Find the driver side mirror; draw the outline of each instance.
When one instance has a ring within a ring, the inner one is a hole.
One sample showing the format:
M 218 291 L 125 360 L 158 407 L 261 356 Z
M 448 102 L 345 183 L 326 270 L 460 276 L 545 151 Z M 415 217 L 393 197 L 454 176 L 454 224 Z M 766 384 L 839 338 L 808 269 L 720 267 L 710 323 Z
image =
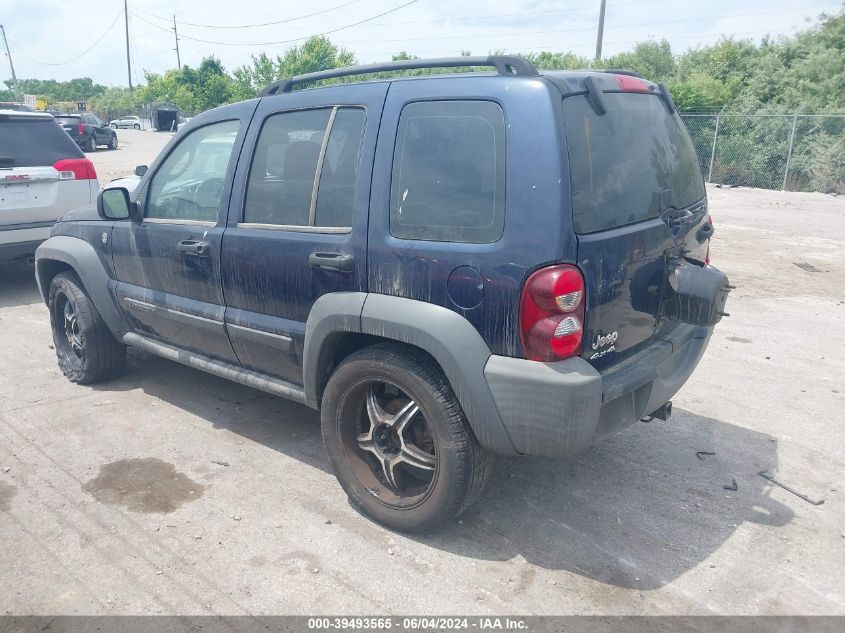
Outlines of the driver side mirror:
M 136 203 L 130 201 L 129 193 L 127 189 L 123 187 L 114 187 L 105 189 L 99 193 L 97 200 L 97 208 L 99 216 L 104 219 L 111 220 L 117 220 L 136 219 L 138 215 L 138 208 Z
M 135 175 L 140 176 L 138 177 L 143 177 L 148 170 L 148 166 L 146 165 L 137 165 L 134 171 Z

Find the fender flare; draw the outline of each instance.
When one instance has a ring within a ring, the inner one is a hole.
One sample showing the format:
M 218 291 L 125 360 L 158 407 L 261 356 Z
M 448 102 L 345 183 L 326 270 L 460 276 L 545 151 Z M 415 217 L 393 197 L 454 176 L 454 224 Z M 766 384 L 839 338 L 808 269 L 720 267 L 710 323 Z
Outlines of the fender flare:
M 325 350 L 330 337 L 350 333 L 359 333 L 397 341 L 422 349 L 433 357 L 446 376 L 477 438 L 482 445 L 498 454 L 513 455 L 517 453 L 502 421 L 483 371 L 492 352 L 474 326 L 461 315 L 444 307 L 410 299 L 378 294 L 354 293 L 331 293 L 318 298 L 307 319 L 303 356 L 304 388 L 308 405 L 318 409 L 318 387 L 321 350 Z
M 113 334 L 119 337 L 130 329 L 119 309 L 111 290 L 112 281 L 100 258 L 91 244 L 79 238 L 67 236 L 53 236 L 44 242 L 37 248 L 35 256 L 36 279 L 43 300 L 47 305 L 49 292 L 49 285 L 47 278 L 49 262 L 54 261 L 61 262 L 69 266 L 81 280 L 85 290 L 99 313 Z

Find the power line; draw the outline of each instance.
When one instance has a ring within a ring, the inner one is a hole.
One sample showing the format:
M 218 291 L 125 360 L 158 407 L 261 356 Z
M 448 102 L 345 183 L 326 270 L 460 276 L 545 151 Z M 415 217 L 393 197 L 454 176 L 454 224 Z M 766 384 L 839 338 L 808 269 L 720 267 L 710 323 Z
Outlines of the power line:
M 306 40 L 312 37 L 317 37 L 324 36 L 349 29 L 371 21 L 400 10 L 417 2 L 419 0 L 410 0 L 410 1 L 356 22 L 307 36 L 272 42 L 228 42 L 214 41 L 188 36 L 183 34 L 179 38 L 209 44 L 231 46 L 265 46 L 285 44 Z M 150 22 L 135 13 L 135 17 L 160 30 L 170 31 L 170 29 L 166 29 Z
M 16 49 L 19 51 L 26 57 L 36 64 L 47 66 L 61 66 L 70 64 L 77 61 L 86 55 L 98 45 L 105 38 L 115 25 L 121 16 L 123 16 L 123 11 L 120 11 L 103 34 L 87 49 L 77 56 L 69 60 L 62 62 L 46 62 L 38 60 L 29 54 L 25 49 L 21 48 Z
M 561 34 L 565 33 L 592 32 L 595 26 L 536 31 L 519 31 L 476 34 L 459 34 L 444 36 L 420 37 L 408 37 L 389 39 L 379 37 L 378 42 L 401 42 L 424 41 L 459 40 L 499 37 L 508 37 Z M 677 19 L 607 26 L 605 30 L 624 29 L 643 26 L 647 27 L 655 25 L 698 21 L 702 18 L 683 18 Z M 803 11 L 803 9 L 789 9 L 783 10 L 712 16 L 708 16 L 708 19 L 715 19 L 757 16 L 798 11 Z M 226 42 L 209 42 L 186 36 L 181 34 L 179 39 L 183 38 L 208 43 L 227 45 L 234 45 L 255 46 L 286 43 L 308 38 L 304 37 L 282 42 L 266 42 L 262 43 L 244 42 L 240 43 Z M 373 39 L 344 39 L 340 43 L 345 45 L 349 44 L 372 43 Z M 165 29 L 153 24 L 147 24 L 168 32 L 173 29 Z
M 186 22 L 180 22 L 185 26 L 190 26 L 198 28 L 217 29 L 234 29 L 263 27 L 288 23 L 324 14 L 355 4 L 359 3 L 363 0 L 351 0 L 341 4 L 321 10 L 291 18 L 284 19 L 268 22 L 251 24 L 235 25 L 214 25 Z M 170 18 L 165 18 L 133 7 L 133 11 L 140 12 L 151 17 L 170 22 Z

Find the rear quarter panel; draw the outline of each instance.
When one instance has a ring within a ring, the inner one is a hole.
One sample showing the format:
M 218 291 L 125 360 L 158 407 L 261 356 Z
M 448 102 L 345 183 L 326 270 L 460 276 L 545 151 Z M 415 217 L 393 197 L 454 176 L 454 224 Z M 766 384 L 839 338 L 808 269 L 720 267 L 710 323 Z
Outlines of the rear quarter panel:
M 563 134 L 559 91 L 542 78 L 464 77 L 395 81 L 388 92 L 375 159 L 369 230 L 369 292 L 415 299 L 446 307 L 464 316 L 478 331 L 495 354 L 522 356 L 518 330 L 518 303 L 523 280 L 537 267 L 550 262 L 574 262 L 577 248 L 568 217 L 569 181 L 562 175 L 569 172 L 562 143 Z M 506 134 L 506 209 L 503 237 L 490 245 L 399 239 L 391 235 L 389 226 L 390 186 L 397 127 L 402 108 L 408 103 L 425 100 L 484 100 L 497 102 L 504 111 Z M 446 288 L 450 275 L 468 272 L 466 284 L 476 275 L 467 269 L 475 269 L 483 282 L 481 303 L 468 308 L 457 305 Z

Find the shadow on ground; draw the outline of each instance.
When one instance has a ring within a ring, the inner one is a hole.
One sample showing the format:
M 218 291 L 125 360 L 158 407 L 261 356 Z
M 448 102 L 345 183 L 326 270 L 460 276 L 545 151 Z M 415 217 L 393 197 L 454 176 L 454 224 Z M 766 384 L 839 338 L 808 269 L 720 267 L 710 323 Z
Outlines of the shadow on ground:
M 35 279 L 34 267 L 32 263 L 16 263 L 10 264 L 0 264 L 0 308 L 7 308 L 36 303 L 40 303 L 41 299 Z
M 725 542 L 744 521 L 779 527 L 791 521 L 793 511 L 768 497 L 768 483 L 756 473 L 777 470 L 777 446 L 773 437 L 677 408 L 671 421 L 639 424 L 570 459 L 500 459 L 483 496 L 461 519 L 432 534 L 412 537 L 419 542 L 467 558 L 502 561 L 520 556 L 541 568 L 567 570 L 607 584 L 644 590 L 659 588 L 703 562 Z M 321 441 L 318 414 L 308 408 L 138 351 L 131 351 L 127 376 L 99 387 L 103 392 L 137 388 L 207 420 L 216 428 L 224 428 L 330 474 Z M 517 585 L 530 585 L 531 578 L 513 578 Z M 739 490 L 725 490 L 734 478 Z M 716 453 L 697 458 L 697 450 Z M 522 573 L 533 575 L 531 566 Z

